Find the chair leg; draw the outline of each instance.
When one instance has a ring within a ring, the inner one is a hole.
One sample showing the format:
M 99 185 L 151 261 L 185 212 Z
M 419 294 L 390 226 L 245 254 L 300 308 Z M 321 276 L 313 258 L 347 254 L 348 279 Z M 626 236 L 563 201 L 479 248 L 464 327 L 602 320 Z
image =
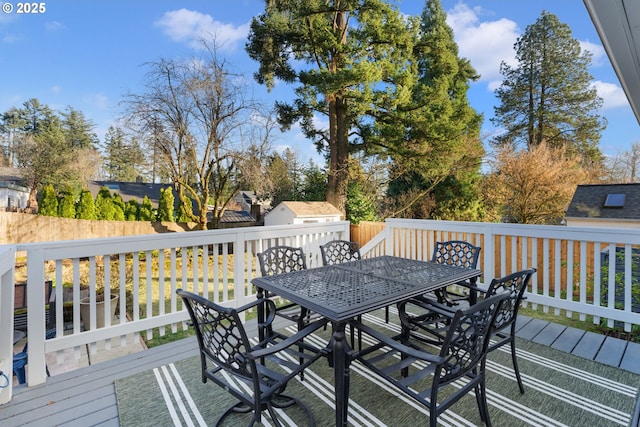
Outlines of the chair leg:
M 486 391 L 486 386 L 484 380 L 475 387 L 476 398 L 481 418 L 487 427 L 491 427 L 490 417 L 489 416 L 487 400 Z
M 521 377 L 519 370 L 516 354 L 516 350 L 515 341 L 513 336 L 513 334 L 510 342 L 512 361 L 514 370 L 518 384 L 519 389 L 521 394 L 524 394 L 525 391 L 523 385 Z

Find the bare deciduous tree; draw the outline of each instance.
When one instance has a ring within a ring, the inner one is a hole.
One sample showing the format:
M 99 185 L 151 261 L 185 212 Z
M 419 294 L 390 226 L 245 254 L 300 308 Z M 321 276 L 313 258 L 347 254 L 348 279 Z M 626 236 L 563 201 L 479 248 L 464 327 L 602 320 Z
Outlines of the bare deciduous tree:
M 561 149 L 551 149 L 544 142 L 537 146 L 530 147 L 530 151 L 516 151 L 506 146 L 499 151 L 493 165 L 493 171 L 487 176 L 484 184 L 485 204 L 488 214 L 493 220 L 525 224 L 559 224 L 578 184 L 584 183 L 588 174 L 582 169 L 578 158 L 567 155 Z
M 640 172 L 640 143 L 636 142 L 631 147 L 629 151 L 619 154 L 607 161 L 608 181 L 615 183 L 631 183 L 638 182 L 638 175 Z
M 150 64 L 144 92 L 129 95 L 127 99 L 129 118 L 153 140 L 155 153 L 162 163 L 161 167 L 173 182 L 186 215 L 203 229 L 208 228 L 208 210 L 212 212 L 213 227 L 216 227 L 227 205 L 241 184 L 236 178 L 243 150 L 250 142 L 243 139 L 251 134 L 250 128 L 256 125 L 253 119 L 257 104 L 247 96 L 246 80 L 242 76 L 231 73 L 228 64 L 217 56 L 215 44 L 204 42 L 204 56 L 190 60 L 164 59 Z M 192 202 L 196 209 L 191 211 Z

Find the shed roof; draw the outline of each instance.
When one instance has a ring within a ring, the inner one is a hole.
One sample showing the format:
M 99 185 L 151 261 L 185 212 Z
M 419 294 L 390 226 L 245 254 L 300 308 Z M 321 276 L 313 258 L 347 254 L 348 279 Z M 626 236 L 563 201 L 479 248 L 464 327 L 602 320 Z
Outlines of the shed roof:
M 299 217 L 307 217 L 330 216 L 342 215 L 341 211 L 339 210 L 329 202 L 315 201 L 311 202 L 291 201 L 285 201 L 280 203 L 288 208 Z
M 640 219 L 640 183 L 632 183 L 630 184 L 610 184 L 588 185 L 580 185 L 577 187 L 572 200 L 566 212 L 565 217 L 570 218 L 590 218 L 613 219 Z M 621 206 L 605 207 L 605 202 L 610 194 L 624 194 L 624 202 Z

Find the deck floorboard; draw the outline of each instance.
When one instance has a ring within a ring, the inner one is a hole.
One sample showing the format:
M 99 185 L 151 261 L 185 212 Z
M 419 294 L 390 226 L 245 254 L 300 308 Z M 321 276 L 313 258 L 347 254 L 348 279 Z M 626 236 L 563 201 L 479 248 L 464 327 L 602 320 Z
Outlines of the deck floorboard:
M 117 401 L 115 391 L 115 380 L 193 356 L 197 355 L 197 346 L 194 337 L 188 338 L 75 370 L 50 377 L 45 384 L 31 387 L 21 386 L 15 387 L 12 401 L 0 407 L 0 426 L 9 427 L 48 425 L 68 426 L 97 426 L 114 427 L 119 425 Z M 640 345 L 608 337 L 606 345 L 604 336 L 554 324 L 520 315 L 517 326 L 517 335 L 530 340 L 537 341 L 579 356 L 595 359 L 599 353 L 607 352 L 610 357 L 600 357 L 600 361 L 640 374 Z M 255 333 L 255 327 L 249 327 L 249 332 Z

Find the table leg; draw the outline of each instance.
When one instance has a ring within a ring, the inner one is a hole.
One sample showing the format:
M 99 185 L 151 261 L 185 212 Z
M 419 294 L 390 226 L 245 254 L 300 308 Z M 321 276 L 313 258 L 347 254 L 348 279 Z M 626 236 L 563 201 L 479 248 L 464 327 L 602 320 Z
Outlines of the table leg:
M 469 304 L 472 305 L 476 304 L 477 300 L 477 277 L 474 277 L 470 279 L 470 283 L 471 287 L 469 293 Z
M 265 329 L 262 325 L 264 324 L 266 316 L 265 313 L 265 305 L 264 303 L 258 304 L 257 309 L 258 333 L 260 342 L 263 342 L 266 336 L 264 328 Z M 258 300 L 262 299 L 264 297 L 264 293 L 263 289 L 258 287 L 256 296 Z
M 350 361 L 347 355 L 348 351 L 348 346 L 345 340 L 345 323 L 342 322 L 333 324 L 333 361 L 334 377 L 335 393 L 336 415 L 336 426 L 347 426 L 348 412 L 350 375 L 349 370 Z

